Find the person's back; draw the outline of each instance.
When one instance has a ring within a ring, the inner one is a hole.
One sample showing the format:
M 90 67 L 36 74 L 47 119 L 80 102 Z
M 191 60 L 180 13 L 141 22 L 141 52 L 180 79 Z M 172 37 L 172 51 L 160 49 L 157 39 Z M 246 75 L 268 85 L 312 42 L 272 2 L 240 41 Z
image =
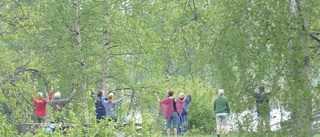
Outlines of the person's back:
M 217 136 L 220 137 L 220 127 L 223 126 L 224 126 L 224 132 L 226 136 L 228 132 L 228 116 L 230 112 L 230 107 L 227 99 L 224 95 L 224 91 L 225 90 L 221 89 L 218 91 L 219 97 L 216 98 L 214 102 L 214 112 L 216 117 L 217 129 L 216 127 L 217 132 Z
M 63 107 L 71 101 L 75 96 L 76 90 L 74 90 L 71 94 L 69 98 L 67 99 L 60 99 L 60 95 L 61 97 L 60 93 L 58 91 L 56 94 L 55 92 L 54 99 L 55 100 L 51 100 L 46 103 L 50 104 L 53 108 L 53 111 L 56 111 L 58 109 L 60 111 L 61 111 Z M 57 93 L 58 93 L 59 93 L 58 95 Z
M 259 88 L 259 92 L 257 93 L 256 94 L 257 113 L 258 119 L 258 128 L 263 129 L 264 129 L 264 127 L 268 130 L 270 130 L 270 104 L 269 106 L 270 94 L 272 93 L 268 92 L 269 93 L 265 92 L 265 88 L 264 86 L 260 86 Z
M 122 99 L 114 101 L 115 100 L 112 100 L 114 96 L 113 92 L 112 94 L 111 92 L 108 96 L 108 100 L 105 106 L 106 113 L 106 117 L 110 118 L 116 122 L 118 117 L 118 109 L 117 107 L 122 103 L 123 99 L 123 97 L 122 98 Z M 122 92 L 122 97 L 123 95 L 123 94 Z
M 179 96 L 179 100 L 185 100 L 183 107 L 183 109 L 181 115 L 179 117 L 179 123 L 178 134 L 181 135 L 184 133 L 182 132 L 187 132 L 188 130 L 188 105 L 191 101 L 191 98 L 190 91 L 189 89 L 188 96 L 187 95 L 186 100 L 185 97 L 184 93 L 180 93 Z
M 47 99 L 45 98 L 43 98 L 43 93 L 39 92 L 38 92 L 36 96 L 36 86 L 34 86 L 34 92 L 32 94 L 32 100 L 34 104 L 35 108 L 35 123 L 44 123 L 46 119 L 45 116 L 46 118 L 46 109 Z M 52 90 L 50 90 L 50 94 L 49 98 L 47 94 L 47 97 L 49 99 L 51 99 L 52 95 Z
M 46 99 L 39 97 L 41 98 L 34 98 L 32 99 L 34 103 L 36 112 L 36 114 L 35 112 L 36 116 L 46 116 Z
M 218 113 L 218 115 L 222 113 L 224 113 L 228 114 L 230 111 L 228 101 L 226 97 L 224 96 L 220 96 L 216 98 L 214 102 L 215 106 L 214 111 L 217 116 Z
M 101 118 L 105 117 L 106 113 L 105 106 L 104 107 L 102 100 L 103 102 L 105 98 L 101 97 L 103 96 L 98 96 L 98 101 L 97 99 L 95 103 L 96 109 L 96 118 L 99 119 L 103 119 Z
M 270 96 L 270 92 L 268 93 L 265 92 L 265 88 L 262 86 L 259 87 L 260 92 L 256 93 L 255 97 L 256 95 L 257 110 L 258 116 L 265 115 L 267 115 L 265 116 L 269 115 L 270 107 L 269 102 Z

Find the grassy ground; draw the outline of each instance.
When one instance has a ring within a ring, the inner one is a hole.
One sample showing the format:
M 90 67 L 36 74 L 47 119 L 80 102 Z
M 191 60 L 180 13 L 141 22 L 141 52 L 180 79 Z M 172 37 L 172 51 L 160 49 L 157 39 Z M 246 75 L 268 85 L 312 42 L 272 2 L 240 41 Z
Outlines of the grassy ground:
M 191 135 L 187 136 L 189 135 L 183 135 L 178 137 L 215 137 L 218 135 L 214 134 L 210 134 L 212 135 Z M 245 137 L 245 135 L 239 135 L 235 133 L 231 133 L 233 134 L 228 134 L 228 137 Z M 320 134 L 317 134 L 313 137 L 320 137 Z M 226 137 L 224 135 L 220 135 L 220 137 Z M 167 135 L 163 135 L 162 137 L 167 137 Z M 173 133 L 170 137 L 174 137 Z M 276 134 L 275 136 L 277 136 Z M 273 137 L 272 135 L 271 137 Z

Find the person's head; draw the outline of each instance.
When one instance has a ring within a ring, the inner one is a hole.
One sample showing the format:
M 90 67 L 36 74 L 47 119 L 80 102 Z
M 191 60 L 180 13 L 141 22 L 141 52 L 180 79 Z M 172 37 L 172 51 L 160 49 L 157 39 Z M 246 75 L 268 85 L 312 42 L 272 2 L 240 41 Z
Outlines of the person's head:
M 185 94 L 181 92 L 179 95 L 179 99 L 184 99 L 185 95 Z
M 223 89 L 219 89 L 218 92 L 219 96 L 225 95 L 224 94 L 224 90 Z
M 168 96 L 171 96 L 169 97 L 173 96 L 174 92 L 171 90 L 168 91 Z
M 39 98 L 43 98 L 43 93 L 41 92 L 39 92 L 37 93 Z
M 54 99 L 60 99 L 61 95 L 60 92 L 56 92 L 55 94 L 54 92 Z
M 260 86 L 259 89 L 260 92 L 264 92 L 265 91 L 265 87 L 264 86 Z
M 103 91 L 99 89 L 97 94 L 98 96 L 102 96 L 103 95 Z
M 108 100 L 112 100 L 114 96 L 114 94 L 113 93 L 109 93 L 108 96 Z

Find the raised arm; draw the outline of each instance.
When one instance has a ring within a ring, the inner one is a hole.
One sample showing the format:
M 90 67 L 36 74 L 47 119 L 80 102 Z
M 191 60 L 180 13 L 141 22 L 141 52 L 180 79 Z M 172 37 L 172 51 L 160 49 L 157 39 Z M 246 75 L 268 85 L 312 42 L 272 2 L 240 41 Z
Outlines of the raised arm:
M 188 98 L 189 100 L 190 92 L 191 91 L 189 91 L 186 96 L 183 100 L 184 101 L 186 101 Z M 190 100 L 191 102 L 191 97 Z M 188 101 L 187 103 L 189 103 Z
M 68 99 L 66 99 L 58 100 L 58 104 L 61 106 L 63 106 L 70 102 L 75 96 L 76 92 L 76 90 L 73 90 L 73 91 Z
M 48 96 L 49 100 L 52 100 L 53 94 L 53 87 L 51 87 L 49 94 L 49 98 Z
M 161 101 L 158 96 L 157 93 L 154 93 L 154 94 L 159 102 Z
M 113 102 L 117 105 L 119 105 L 123 102 L 124 98 L 124 90 L 122 88 L 121 92 L 122 94 L 122 98 Z
M 32 93 L 32 98 L 36 98 L 36 86 L 34 86 L 34 91 Z
M 94 88 L 92 88 L 91 95 L 92 99 L 96 100 L 100 100 L 96 97 L 98 96 L 95 96 Z
M 74 89 L 70 96 L 67 100 L 67 104 L 68 103 L 74 98 L 76 93 L 76 89 Z
M 187 96 L 186 102 L 188 105 L 191 101 L 192 99 L 191 96 L 190 91 L 189 89 Z

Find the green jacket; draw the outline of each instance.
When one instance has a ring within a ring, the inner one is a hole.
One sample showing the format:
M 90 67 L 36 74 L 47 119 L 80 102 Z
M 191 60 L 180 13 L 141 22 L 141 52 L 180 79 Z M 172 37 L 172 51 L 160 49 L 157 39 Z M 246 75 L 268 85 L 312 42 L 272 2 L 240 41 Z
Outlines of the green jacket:
M 214 102 L 214 113 L 217 114 L 221 113 L 225 113 L 229 114 L 230 112 L 230 108 L 227 98 L 224 96 L 220 96 L 216 98 Z

